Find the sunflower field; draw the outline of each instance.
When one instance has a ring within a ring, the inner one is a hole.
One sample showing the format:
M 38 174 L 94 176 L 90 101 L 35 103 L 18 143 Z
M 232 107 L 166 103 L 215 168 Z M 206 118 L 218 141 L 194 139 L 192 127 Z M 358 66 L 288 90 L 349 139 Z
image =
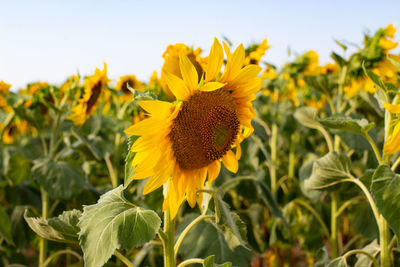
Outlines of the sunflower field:
M 392 52 L 398 44 L 394 40 L 396 29 L 392 24 L 371 34 L 366 32 L 362 43 L 336 42 L 341 53 L 331 52 L 331 63 L 320 65 L 318 54 L 312 50 L 300 55 L 291 55 L 292 60 L 279 68 L 268 63 L 269 40 L 247 46 L 233 45 L 227 38 L 210 40 L 210 47 L 202 48 L 181 43 L 169 45 L 162 55 L 165 64 L 144 83 L 131 73 L 115 81 L 108 78 L 106 62 L 90 76 L 71 75 L 62 84 L 32 83 L 18 91 L 10 90 L 12 85 L 0 79 L 0 266 L 127 266 L 131 267 L 238 266 L 324 266 L 391 267 L 400 266 L 400 167 L 400 55 Z

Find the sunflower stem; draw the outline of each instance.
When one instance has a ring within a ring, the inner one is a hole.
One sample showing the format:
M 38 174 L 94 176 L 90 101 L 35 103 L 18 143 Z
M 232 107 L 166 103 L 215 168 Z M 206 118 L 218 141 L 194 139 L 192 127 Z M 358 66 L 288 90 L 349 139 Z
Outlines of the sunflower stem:
M 164 213 L 164 227 L 165 239 L 163 243 L 164 249 L 164 266 L 167 267 L 175 267 L 175 262 L 174 243 L 175 221 L 170 219 L 170 211 L 168 208 Z
M 175 252 L 174 256 L 176 259 L 180 246 L 181 246 L 184 239 L 192 228 L 197 224 L 203 220 L 214 218 L 216 217 L 213 215 L 208 215 L 202 214 L 190 223 L 183 231 L 180 235 L 176 243 L 175 244 L 174 250 Z
M 277 143 L 278 127 L 276 123 L 275 122 L 272 126 L 271 141 L 270 140 L 271 158 L 270 174 L 271 182 L 271 190 L 274 196 L 276 196 L 276 185 L 277 181 L 276 172 L 276 167 L 275 167 L 277 156 Z
M 331 253 L 331 258 L 336 258 L 338 255 L 338 229 L 337 225 L 338 219 L 337 213 L 338 209 L 338 201 L 337 197 L 335 193 L 331 193 L 331 233 L 330 237 Z
M 47 250 L 47 240 L 41 237 L 39 243 L 39 266 L 44 266 L 45 260 L 46 260 Z M 41 187 L 40 190 L 41 190 L 42 208 L 42 218 L 45 219 L 48 217 L 49 199 L 49 197 L 46 191 Z

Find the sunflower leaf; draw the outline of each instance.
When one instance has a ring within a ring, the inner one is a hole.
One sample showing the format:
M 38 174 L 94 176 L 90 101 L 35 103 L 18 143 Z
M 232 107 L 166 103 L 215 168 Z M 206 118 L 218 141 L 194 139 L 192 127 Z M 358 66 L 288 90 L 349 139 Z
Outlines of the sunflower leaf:
M 75 195 L 79 194 L 83 189 L 86 179 L 83 171 L 80 166 L 79 166 L 73 162 L 59 161 L 49 158 L 34 160 L 33 173 L 38 182 L 46 191 L 52 198 L 59 199 L 68 199 Z
M 46 219 L 38 217 L 28 217 L 28 211 L 26 210 L 24 214 L 24 218 L 29 226 L 35 233 L 44 238 L 50 240 L 63 243 L 78 243 L 78 235 L 79 229 L 77 225 L 79 218 L 81 215 L 81 211 L 73 209 L 75 210 L 65 211 L 57 217 Z
M 23 181 L 28 179 L 32 177 L 32 164 L 31 160 L 24 155 L 19 153 L 12 155 L 8 163 L 7 177 L 9 177 L 12 181 L 14 185 L 17 185 Z
M 298 122 L 304 126 L 309 128 L 318 129 L 323 126 L 319 123 L 316 113 L 318 111 L 314 108 L 310 107 L 302 107 L 300 108 L 299 108 L 295 111 L 294 116 L 298 121 Z
M 222 198 L 225 192 L 220 188 L 215 195 L 215 209 L 217 228 L 221 230 L 224 235 L 229 246 L 232 250 L 239 245 L 243 245 L 247 243 L 247 235 L 246 226 L 237 214 L 231 211 L 229 206 Z
M 398 212 L 400 208 L 400 202 L 398 201 L 400 196 L 400 176 L 392 171 L 389 166 L 384 165 L 380 165 L 376 170 L 372 178 L 372 183 L 370 188 L 378 209 L 385 219 L 396 235 L 399 240 L 400 238 L 400 213 Z
M 350 171 L 350 160 L 345 154 L 341 154 L 335 151 L 331 152 L 319 159 L 314 162 L 311 177 L 305 181 L 305 188 L 308 189 L 322 190 L 331 189 L 336 189 L 332 186 L 334 186 L 342 182 L 341 180 L 348 178 L 352 178 Z
M 203 266 L 206 267 L 231 267 L 232 265 L 232 263 L 228 262 L 221 264 L 215 264 L 214 259 L 215 259 L 215 255 L 212 255 L 210 256 L 205 259 L 204 258 Z
M 361 135 L 367 134 L 369 130 L 373 127 L 374 127 L 374 123 L 370 123 L 365 119 L 355 119 L 350 117 L 340 116 L 336 116 L 334 117 L 329 117 L 318 121 L 322 124 L 322 125 L 329 128 L 352 132 L 357 133 Z
M 78 225 L 80 228 L 79 236 L 80 244 L 84 253 L 85 266 L 97 267 L 103 265 L 112 256 L 116 249 L 131 249 L 142 245 L 153 239 L 160 227 L 161 221 L 157 214 L 153 211 L 143 209 L 134 205 L 126 200 L 123 194 L 123 187 L 122 185 L 102 195 L 96 204 L 84 207 L 84 210 Z
M 11 222 L 9 217 L 7 213 L 5 212 L 1 206 L 0 207 L 0 237 L 1 237 L 9 244 L 14 244 L 11 233 Z
M 206 258 L 211 255 L 215 255 L 215 263 L 220 264 L 226 262 L 231 262 L 235 264 L 235 266 L 249 266 L 252 258 L 253 252 L 241 246 L 236 247 L 233 252 L 229 247 L 223 233 L 217 228 L 215 223 L 210 223 L 210 221 L 202 221 L 195 225 L 185 238 L 180 248 L 179 253 L 183 260 L 194 258 Z M 177 233 L 179 237 L 179 232 L 182 232 L 191 221 L 199 215 L 192 214 L 185 217 L 183 221 L 178 226 Z

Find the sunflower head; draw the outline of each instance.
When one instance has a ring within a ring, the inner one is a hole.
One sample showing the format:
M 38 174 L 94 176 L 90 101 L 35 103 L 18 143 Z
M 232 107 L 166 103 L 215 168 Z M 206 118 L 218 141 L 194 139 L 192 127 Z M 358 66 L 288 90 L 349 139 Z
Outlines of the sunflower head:
M 103 70 L 96 68 L 94 75 L 85 78 L 84 87 L 84 93 L 83 97 L 78 100 L 79 104 L 71 109 L 72 114 L 68 118 L 74 121 L 75 125 L 82 125 L 90 117 L 92 113 L 95 109 L 104 87 L 108 83 L 107 70 L 107 66 L 105 62 Z
M 261 88 L 261 79 L 257 77 L 261 67 L 254 65 L 248 65 L 244 67 L 245 59 L 245 52 L 242 44 L 232 53 L 224 42 L 225 51 L 227 56 L 227 62 L 222 75 L 221 70 L 224 60 L 223 46 L 215 39 L 204 70 L 204 74 L 200 76 L 195 66 L 185 53 L 180 53 L 178 58 L 179 76 L 171 72 L 163 71 L 164 80 L 173 95 L 178 100 L 173 103 L 158 101 L 139 101 L 139 105 L 150 114 L 150 118 L 144 120 L 124 130 L 127 134 L 140 136 L 132 146 L 131 151 L 136 153 L 132 163 L 135 167 L 135 173 L 133 179 L 149 178 L 142 193 L 147 194 L 165 184 L 167 188 L 162 210 L 171 209 L 171 219 L 175 217 L 182 202 L 186 199 L 191 207 L 195 206 L 196 202 L 201 200 L 202 194 L 197 192 L 203 187 L 207 179 L 209 185 L 216 179 L 220 171 L 221 161 L 228 170 L 235 173 L 238 169 L 238 160 L 241 154 L 240 143 L 253 132 L 251 121 L 255 115 L 251 102 L 256 98 L 255 93 Z
M 178 43 L 174 45 L 169 45 L 166 50 L 163 54 L 164 62 L 162 69 L 161 79 L 160 80 L 162 88 L 169 98 L 174 100 L 175 97 L 171 90 L 166 82 L 165 77 L 162 73 L 166 72 L 170 73 L 182 79 L 182 74 L 179 65 L 179 55 L 182 54 L 186 55 L 192 63 L 198 73 L 199 77 L 203 72 L 202 65 L 205 61 L 200 57 L 201 51 L 200 47 L 194 50 L 182 43 Z

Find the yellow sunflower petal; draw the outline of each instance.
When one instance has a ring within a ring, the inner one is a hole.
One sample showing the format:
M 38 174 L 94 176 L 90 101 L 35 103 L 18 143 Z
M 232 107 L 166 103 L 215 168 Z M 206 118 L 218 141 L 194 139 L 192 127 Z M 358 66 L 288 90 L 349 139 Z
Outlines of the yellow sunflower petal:
M 179 63 L 182 76 L 184 82 L 192 95 L 197 89 L 198 79 L 198 74 L 195 67 L 194 66 L 191 62 L 190 60 L 185 54 L 181 53 L 179 56 Z
M 124 131 L 126 134 L 138 136 L 157 133 L 165 128 L 165 120 L 160 119 L 156 118 L 148 118 L 133 125 L 128 128 Z
M 171 168 L 169 167 L 162 172 L 159 172 L 155 175 L 151 176 L 148 181 L 147 181 L 143 190 L 143 195 L 145 195 L 157 189 L 163 185 L 165 183 L 166 183 L 171 175 Z
M 222 47 L 217 38 L 214 38 L 214 42 L 211 49 L 208 59 L 207 67 L 205 73 L 205 82 L 208 82 L 215 79 L 219 73 L 223 63 L 224 57 L 223 51 Z
M 143 108 L 143 109 L 151 114 L 155 117 L 162 117 L 162 118 L 170 116 L 172 108 L 174 107 L 173 104 L 168 102 L 155 100 L 145 100 L 143 101 L 138 101 L 139 106 Z
M 218 177 L 220 171 L 221 165 L 220 161 L 217 160 L 208 165 L 207 169 L 208 173 L 208 185 L 206 186 L 210 186 L 214 180 Z
M 383 151 L 385 154 L 390 155 L 395 153 L 400 150 L 400 123 L 397 123 L 390 138 L 387 141 L 384 146 Z
M 236 143 L 236 153 L 235 157 L 236 155 L 236 160 L 239 160 L 241 157 L 242 152 L 240 143 L 238 140 Z
M 260 66 L 256 65 L 248 65 L 241 69 L 238 74 L 231 82 L 231 83 L 233 86 L 246 83 L 251 79 L 255 77 L 260 73 L 262 69 Z
M 393 105 L 388 103 L 385 103 L 384 106 L 390 113 L 400 113 L 400 104 Z
M 230 172 L 235 173 L 238 171 L 238 162 L 236 158 L 234 153 L 230 150 L 229 149 L 227 153 L 222 159 L 222 163 L 223 161 L 224 165 Z
M 197 191 L 195 186 L 196 184 L 196 179 L 195 175 L 192 175 L 187 177 L 187 190 L 186 192 L 187 196 L 187 200 L 190 206 L 190 207 L 194 208 L 194 207 L 196 204 Z
M 178 100 L 185 100 L 190 97 L 190 92 L 186 85 L 185 86 L 185 82 L 176 76 L 167 72 L 163 72 L 163 75 L 168 86 L 168 87 Z
M 213 91 L 219 89 L 226 85 L 226 83 L 214 82 L 209 82 L 207 83 L 198 90 L 208 92 Z
M 228 61 L 230 59 L 232 55 L 229 47 L 226 43 L 227 42 L 223 42 L 224 49 L 227 56 Z

